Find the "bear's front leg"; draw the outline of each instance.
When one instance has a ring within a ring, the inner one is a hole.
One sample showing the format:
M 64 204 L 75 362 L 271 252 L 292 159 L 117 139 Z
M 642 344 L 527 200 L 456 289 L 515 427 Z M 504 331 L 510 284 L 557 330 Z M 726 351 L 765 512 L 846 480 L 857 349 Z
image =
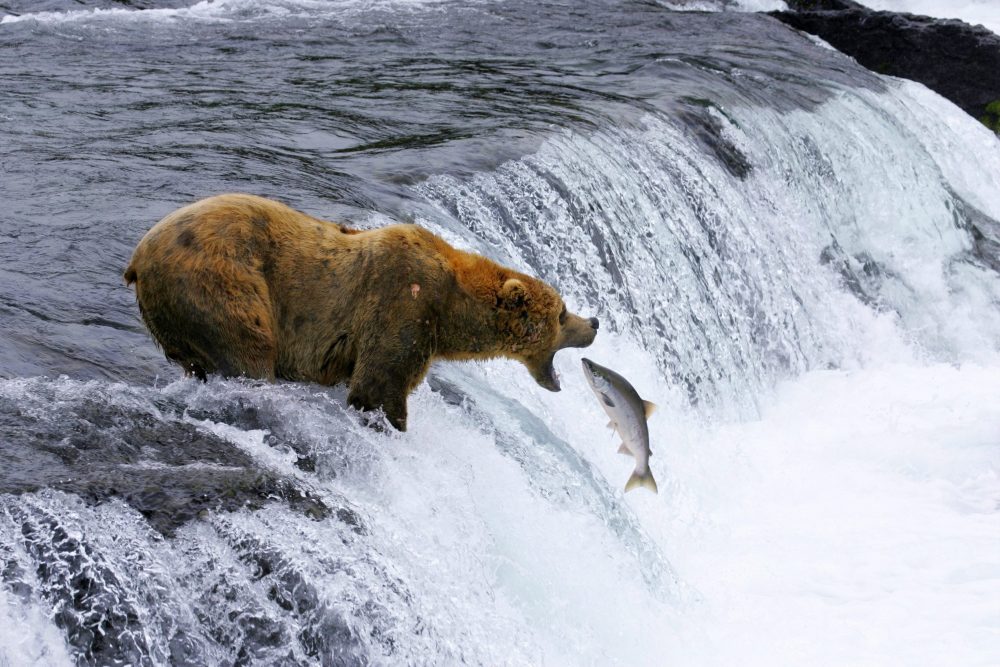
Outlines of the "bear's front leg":
M 396 388 L 390 388 L 383 379 L 376 381 L 370 378 L 359 377 L 355 375 L 351 380 L 348 401 L 351 406 L 362 411 L 370 411 L 382 409 L 391 425 L 399 431 L 405 431 L 407 416 L 406 393 Z
M 371 358 L 380 361 L 356 366 L 349 382 L 348 402 L 354 407 L 364 411 L 375 410 L 381 408 L 392 426 L 401 431 L 406 431 L 407 411 L 407 397 L 424 376 L 429 365 L 429 361 L 425 355 L 414 355 L 407 358 L 384 356 L 375 353 Z M 393 362 L 387 365 L 387 359 Z
M 371 336 L 359 351 L 349 384 L 348 400 L 351 406 L 366 411 L 382 408 L 392 426 L 401 431 L 405 431 L 407 424 L 407 397 L 425 375 L 430 365 L 431 348 L 429 331 L 423 327 L 382 322 L 373 328 L 379 334 Z

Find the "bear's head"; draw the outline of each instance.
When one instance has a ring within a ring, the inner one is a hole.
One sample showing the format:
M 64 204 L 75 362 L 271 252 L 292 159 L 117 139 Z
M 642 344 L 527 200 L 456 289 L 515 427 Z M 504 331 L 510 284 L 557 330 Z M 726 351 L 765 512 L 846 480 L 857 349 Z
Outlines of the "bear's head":
M 559 350 L 568 347 L 586 347 L 593 343 L 599 324 L 596 318 L 584 318 L 568 312 L 560 296 L 552 287 L 541 281 L 527 276 L 509 277 L 500 285 L 496 296 L 497 322 L 503 346 L 502 352 L 505 356 L 519 360 L 527 367 L 538 384 L 551 391 L 560 391 L 560 384 L 553 365 L 554 354 Z

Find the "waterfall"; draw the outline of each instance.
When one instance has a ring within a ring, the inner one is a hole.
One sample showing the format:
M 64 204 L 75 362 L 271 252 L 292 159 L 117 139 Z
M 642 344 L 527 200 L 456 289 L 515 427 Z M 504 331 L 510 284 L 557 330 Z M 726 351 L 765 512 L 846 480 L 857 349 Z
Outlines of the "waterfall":
M 442 175 L 422 188 L 435 211 L 420 221 L 442 231 L 471 229 L 477 242 L 470 246 L 552 281 L 579 311 L 594 308 L 613 331 L 649 353 L 671 384 L 685 390 L 694 402 L 748 403 L 777 380 L 817 368 L 856 367 L 871 359 L 913 354 L 907 343 L 936 360 L 992 359 L 1000 348 L 1000 314 L 994 306 L 1000 293 L 994 264 L 976 249 L 976 223 L 995 234 L 1000 211 L 994 168 L 1000 167 L 992 134 L 965 121 L 962 132 L 938 136 L 926 120 L 931 113 L 958 122 L 962 113 L 916 84 L 900 83 L 896 95 L 844 91 L 817 111 L 782 113 L 754 107 L 725 110 L 709 105 L 704 126 L 712 134 L 710 155 L 684 125 L 664 115 L 643 117 L 634 127 L 616 127 L 585 136 L 568 132 L 546 143 L 537 154 L 465 181 Z M 964 170 L 953 156 L 982 153 L 983 162 Z M 460 231 L 451 240 L 463 243 Z

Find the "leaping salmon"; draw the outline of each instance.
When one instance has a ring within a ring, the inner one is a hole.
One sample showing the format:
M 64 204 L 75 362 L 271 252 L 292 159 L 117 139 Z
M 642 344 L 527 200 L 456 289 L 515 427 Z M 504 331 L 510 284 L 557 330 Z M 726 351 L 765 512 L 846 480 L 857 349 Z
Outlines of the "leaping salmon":
M 625 492 L 642 485 L 656 493 L 658 489 L 649 466 L 649 458 L 651 454 L 647 418 L 656 409 L 656 405 L 641 398 L 633 386 L 621 375 L 584 357 L 582 363 L 587 380 L 610 419 L 608 426 L 614 429 L 623 439 L 618 451 L 623 454 L 634 456 L 636 465 L 634 471 L 625 486 Z

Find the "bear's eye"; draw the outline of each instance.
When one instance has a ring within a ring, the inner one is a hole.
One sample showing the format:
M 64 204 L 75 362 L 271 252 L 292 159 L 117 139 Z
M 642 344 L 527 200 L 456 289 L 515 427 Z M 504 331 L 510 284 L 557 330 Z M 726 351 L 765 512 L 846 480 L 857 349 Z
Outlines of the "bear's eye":
M 559 316 L 559 324 L 561 325 L 565 324 L 565 323 L 567 316 L 567 309 L 565 305 L 564 305 Z

